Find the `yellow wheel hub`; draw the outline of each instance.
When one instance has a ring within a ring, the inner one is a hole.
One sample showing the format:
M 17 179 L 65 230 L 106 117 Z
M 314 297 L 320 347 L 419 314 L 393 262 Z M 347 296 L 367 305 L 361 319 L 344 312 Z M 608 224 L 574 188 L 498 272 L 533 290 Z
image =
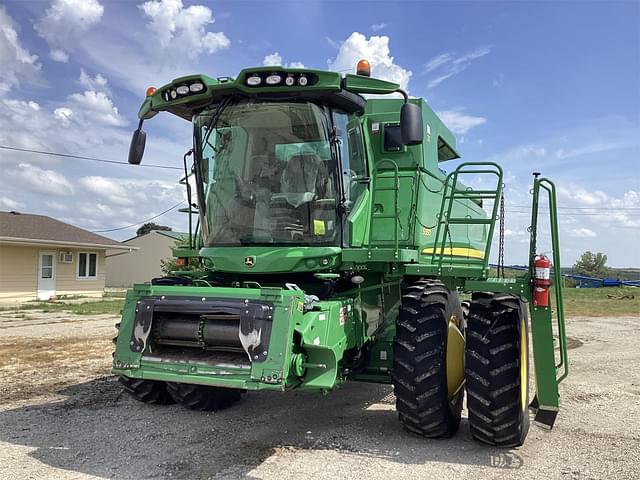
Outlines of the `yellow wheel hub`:
M 520 379 L 521 401 L 521 407 L 523 411 L 527 409 L 528 379 L 528 351 L 527 344 L 528 340 L 527 335 L 525 320 L 522 318 L 520 329 L 521 329 L 520 342 Z
M 463 336 L 458 327 L 458 318 L 453 314 L 449 320 L 446 357 L 446 370 L 448 394 L 450 400 L 460 389 L 464 382 L 464 367 L 465 341 Z

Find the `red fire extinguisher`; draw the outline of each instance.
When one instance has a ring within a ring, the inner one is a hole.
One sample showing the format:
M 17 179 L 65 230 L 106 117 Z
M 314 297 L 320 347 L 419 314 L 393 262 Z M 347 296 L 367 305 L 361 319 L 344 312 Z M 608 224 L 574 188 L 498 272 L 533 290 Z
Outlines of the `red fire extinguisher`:
M 534 272 L 533 287 L 534 291 L 533 300 L 534 306 L 541 307 L 549 307 L 549 288 L 551 284 L 550 273 L 551 261 L 544 255 L 538 255 L 534 261 Z

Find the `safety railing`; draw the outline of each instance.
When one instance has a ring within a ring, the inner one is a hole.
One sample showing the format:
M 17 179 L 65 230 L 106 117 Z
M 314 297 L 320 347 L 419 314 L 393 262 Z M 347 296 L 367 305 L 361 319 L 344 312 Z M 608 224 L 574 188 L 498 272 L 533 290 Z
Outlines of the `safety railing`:
M 559 351 L 559 362 L 555 364 L 556 372 L 556 382 L 559 383 L 568 376 L 568 350 L 567 345 L 562 286 L 562 276 L 560 258 L 560 251 L 558 227 L 556 195 L 555 184 L 546 178 L 538 178 L 539 174 L 534 172 L 534 180 L 532 206 L 532 215 L 530 231 L 530 277 L 534 278 L 534 261 L 537 254 L 536 250 L 540 193 L 541 189 L 546 191 L 548 196 L 550 226 L 552 250 L 552 265 L 554 276 L 555 319 L 557 324 Z
M 445 262 L 450 265 L 466 265 L 480 267 L 486 271 L 488 264 L 495 223 L 498 213 L 499 199 L 502 193 L 503 185 L 503 170 L 498 164 L 491 162 L 466 162 L 460 164 L 454 171 L 448 174 L 444 183 L 442 200 L 437 222 L 434 247 L 431 256 L 431 265 L 437 265 L 440 270 Z M 486 225 L 490 228 L 485 238 L 486 242 L 481 256 L 459 255 L 454 255 L 455 249 L 451 236 L 451 228 L 455 225 Z M 493 202 L 492 213 L 488 218 L 472 217 L 468 214 L 464 216 L 453 216 L 455 203 L 462 200 L 475 201 L 489 200 Z M 469 187 L 461 187 L 460 177 L 470 175 L 482 175 L 495 177 L 495 188 L 474 190 Z

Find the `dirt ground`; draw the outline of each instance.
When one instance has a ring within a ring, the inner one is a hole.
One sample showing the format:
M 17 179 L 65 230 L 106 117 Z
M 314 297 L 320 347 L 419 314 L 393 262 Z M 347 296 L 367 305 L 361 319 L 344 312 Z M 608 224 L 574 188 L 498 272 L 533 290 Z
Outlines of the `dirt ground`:
M 640 317 L 578 318 L 569 319 L 571 375 L 562 386 L 562 409 L 553 432 L 546 432 L 532 426 L 525 447 L 510 450 L 489 448 L 471 441 L 465 417 L 457 435 L 451 440 L 427 441 L 407 434 L 399 427 L 389 386 L 353 383 L 327 395 L 300 392 L 248 394 L 241 403 L 228 410 L 210 414 L 189 411 L 177 406 L 146 406 L 124 395 L 109 373 L 115 316 L 78 317 L 70 314 L 29 312 L 0 312 L 0 479 L 178 478 L 182 479 L 231 478 L 351 478 L 566 479 L 640 479 L 640 349 Z

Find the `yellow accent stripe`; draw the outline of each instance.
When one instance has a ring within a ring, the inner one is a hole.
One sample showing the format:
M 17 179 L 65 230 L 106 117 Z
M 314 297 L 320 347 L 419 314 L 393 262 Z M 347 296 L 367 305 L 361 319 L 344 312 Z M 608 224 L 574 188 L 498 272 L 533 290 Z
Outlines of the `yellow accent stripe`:
M 454 248 L 445 247 L 442 252 L 443 255 L 452 256 L 456 256 L 473 258 L 484 259 L 484 252 L 479 250 L 475 249 L 460 247 L 452 247 Z M 434 248 L 425 248 L 422 250 L 422 254 L 434 254 Z M 441 252 L 440 248 L 435 249 L 437 254 L 440 254 Z

